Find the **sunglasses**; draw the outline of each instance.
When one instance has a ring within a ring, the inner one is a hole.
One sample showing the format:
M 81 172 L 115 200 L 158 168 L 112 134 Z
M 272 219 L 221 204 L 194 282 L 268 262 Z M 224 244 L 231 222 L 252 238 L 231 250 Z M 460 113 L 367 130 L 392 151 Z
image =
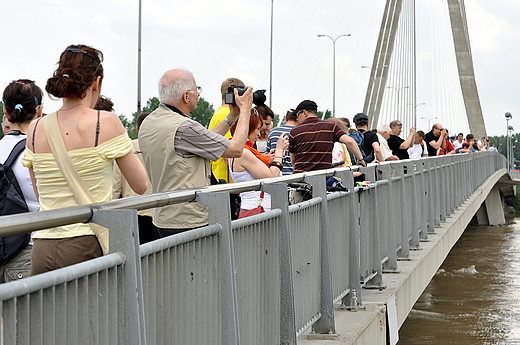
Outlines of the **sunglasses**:
M 87 51 L 82 49 L 69 47 L 65 50 L 74 53 L 81 53 L 92 57 L 94 57 L 87 52 Z M 99 61 L 99 63 L 94 73 L 98 70 L 101 64 L 104 60 L 104 58 L 102 52 L 96 49 L 94 49 L 94 50 Z

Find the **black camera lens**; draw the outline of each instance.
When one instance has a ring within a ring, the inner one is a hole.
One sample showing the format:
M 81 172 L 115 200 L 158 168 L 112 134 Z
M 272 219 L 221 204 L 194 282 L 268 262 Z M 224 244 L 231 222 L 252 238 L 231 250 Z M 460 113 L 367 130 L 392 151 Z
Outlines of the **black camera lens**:
M 266 90 L 258 90 L 253 93 L 253 103 L 258 106 L 260 105 L 264 105 L 266 100 L 266 98 L 265 94 Z
M 228 87 L 228 91 L 225 95 L 225 104 L 236 104 L 235 102 L 234 89 L 237 89 L 240 96 L 243 95 L 246 90 L 247 89 L 243 86 L 239 85 L 232 85 Z M 265 94 L 266 90 L 258 90 L 253 93 L 253 103 L 256 105 L 263 105 L 265 104 L 266 98 Z

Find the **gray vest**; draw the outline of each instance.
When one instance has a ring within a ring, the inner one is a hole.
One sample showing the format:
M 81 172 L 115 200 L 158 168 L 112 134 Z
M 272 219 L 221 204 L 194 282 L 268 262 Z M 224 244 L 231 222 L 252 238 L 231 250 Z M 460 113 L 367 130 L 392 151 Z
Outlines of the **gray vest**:
M 211 168 L 209 160 L 196 156 L 192 158 L 183 158 L 176 154 L 174 144 L 176 133 L 179 127 L 187 118 L 161 105 L 144 120 L 139 130 L 139 143 L 147 172 L 152 184 L 153 193 L 195 188 L 210 185 Z M 206 206 L 195 202 L 184 202 L 179 204 L 156 208 L 153 212 L 153 223 L 160 228 L 193 228 L 208 225 L 208 211 Z

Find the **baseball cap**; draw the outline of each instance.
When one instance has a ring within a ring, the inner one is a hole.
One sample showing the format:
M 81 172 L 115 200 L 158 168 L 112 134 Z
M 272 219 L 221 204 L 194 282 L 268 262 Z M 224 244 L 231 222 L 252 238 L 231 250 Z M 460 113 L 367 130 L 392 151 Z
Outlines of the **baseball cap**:
M 362 113 L 359 113 L 354 116 L 353 121 L 354 123 L 359 125 L 368 124 L 368 117 L 366 114 Z
M 299 104 L 295 110 L 296 115 L 299 112 L 303 110 L 317 112 L 317 108 L 318 108 L 317 104 L 313 101 L 309 100 L 304 100 Z

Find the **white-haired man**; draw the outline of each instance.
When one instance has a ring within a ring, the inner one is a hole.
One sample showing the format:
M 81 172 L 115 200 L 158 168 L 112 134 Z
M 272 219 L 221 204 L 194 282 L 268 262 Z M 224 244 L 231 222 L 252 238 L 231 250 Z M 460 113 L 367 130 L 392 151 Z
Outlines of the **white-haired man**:
M 211 173 L 210 160 L 216 161 L 219 157 L 236 158 L 241 156 L 247 138 L 252 102 L 252 90 L 250 86 L 241 97 L 235 89 L 236 106 L 232 105 L 229 115 L 211 131 L 189 117 L 189 113 L 197 108 L 200 91 L 191 72 L 181 69 L 173 69 L 166 72 L 159 81 L 159 92 L 160 106 L 143 121 L 139 135 L 139 142 L 145 164 L 152 186 L 153 193 L 207 186 L 210 182 Z M 154 209 L 153 214 L 153 222 L 161 238 L 206 225 L 208 224 L 207 206 L 192 202 L 186 202 Z M 231 141 L 224 137 L 226 133 L 240 117 L 235 134 Z
M 382 160 L 385 161 L 395 160 L 399 160 L 398 156 L 393 155 L 391 150 L 388 145 L 387 140 L 389 138 L 391 131 L 390 127 L 387 125 L 381 125 L 378 129 L 377 135 L 378 137 L 382 155 Z

